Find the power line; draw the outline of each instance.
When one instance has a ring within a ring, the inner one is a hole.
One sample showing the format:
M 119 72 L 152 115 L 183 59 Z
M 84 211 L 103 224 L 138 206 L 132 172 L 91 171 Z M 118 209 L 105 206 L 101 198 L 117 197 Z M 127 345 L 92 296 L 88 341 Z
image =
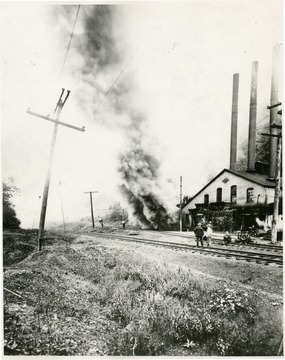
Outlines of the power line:
M 78 7 L 75 19 L 73 26 L 72 32 L 70 38 L 68 46 L 66 52 L 62 67 L 60 75 L 60 79 L 61 77 L 63 72 L 67 57 L 70 47 L 76 24 L 80 8 L 80 5 L 78 5 Z
M 105 99 L 111 91 L 123 73 L 135 55 L 137 51 L 136 49 L 135 51 L 129 59 L 118 75 L 117 77 L 103 97 L 95 109 L 95 113 L 96 112 L 104 101 Z M 60 79 L 61 77 L 63 72 L 67 57 L 70 48 L 72 37 L 73 37 L 74 31 L 76 24 L 78 16 L 80 9 L 80 5 L 78 5 L 78 7 L 74 23 L 68 46 L 67 49 L 64 60 L 60 75 Z M 86 16 L 88 16 L 84 8 L 83 6 L 83 9 L 85 13 Z
M 129 59 L 117 77 L 106 93 L 105 93 L 103 97 L 95 109 L 94 112 L 96 112 L 103 102 L 108 95 L 111 91 L 123 73 L 127 67 L 128 65 L 135 55 L 137 51 L 136 49 L 135 51 Z

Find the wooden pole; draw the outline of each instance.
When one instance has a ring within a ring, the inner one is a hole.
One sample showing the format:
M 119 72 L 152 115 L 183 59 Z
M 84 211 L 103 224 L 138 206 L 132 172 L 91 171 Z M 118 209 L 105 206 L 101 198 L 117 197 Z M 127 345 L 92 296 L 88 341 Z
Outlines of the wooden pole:
M 92 227 L 95 228 L 94 219 L 93 207 L 92 196 L 92 192 L 90 192 L 90 196 L 91 210 L 92 223 Z
M 42 202 L 40 218 L 39 226 L 38 243 L 38 251 L 42 251 L 42 241 L 44 234 L 44 229 L 46 214 L 48 197 L 50 181 L 52 163 L 55 146 L 56 138 L 58 129 L 58 125 L 59 124 L 55 123 L 51 145 L 49 157 L 48 168 L 46 176 L 43 195 Z M 61 113 L 62 107 L 61 103 L 58 107 L 56 119 L 58 121 L 59 118 Z
M 180 176 L 180 230 L 182 233 L 182 176 Z
M 271 241 L 274 245 L 277 241 L 277 228 L 279 212 L 279 206 L 280 190 L 280 186 L 281 178 L 280 180 L 281 170 L 281 158 L 282 138 L 282 134 L 281 131 L 278 135 L 277 141 L 277 145 L 276 166 L 276 177 L 274 201 L 273 215 L 272 230 Z
M 92 225 L 93 229 L 95 228 L 94 217 L 93 208 L 92 193 L 98 193 L 98 191 L 88 191 L 90 192 L 86 192 L 84 193 L 89 193 L 90 195 L 90 199 L 91 211 Z
M 50 180 L 52 163 L 55 145 L 58 128 L 58 125 L 62 125 L 81 131 L 85 131 L 85 127 L 79 128 L 66 123 L 60 122 L 59 120 L 62 109 L 66 101 L 69 96 L 70 92 L 71 91 L 67 90 L 67 94 L 63 102 L 62 99 L 65 89 L 63 88 L 55 109 L 54 114 L 56 111 L 56 119 L 52 119 L 48 116 L 44 116 L 33 112 L 28 109 L 26 113 L 51 121 L 55 123 L 54 128 L 49 157 L 48 168 L 45 181 L 41 210 L 39 226 L 38 241 L 38 250 L 41 251 L 42 247 L 42 242 L 44 235 L 44 228 L 46 215 L 48 196 Z
M 277 134 L 271 134 L 263 133 L 261 134 L 265 136 L 276 137 L 277 139 L 277 146 L 276 163 L 275 192 L 274 197 L 273 218 L 272 225 L 271 240 L 272 244 L 277 242 L 277 227 L 279 211 L 279 202 L 280 192 L 281 184 L 280 186 L 281 176 L 281 160 L 282 138 L 282 132 L 280 132 L 276 135 Z M 271 127 L 275 129 L 275 130 L 280 129 L 283 127 L 280 125 L 271 125 Z

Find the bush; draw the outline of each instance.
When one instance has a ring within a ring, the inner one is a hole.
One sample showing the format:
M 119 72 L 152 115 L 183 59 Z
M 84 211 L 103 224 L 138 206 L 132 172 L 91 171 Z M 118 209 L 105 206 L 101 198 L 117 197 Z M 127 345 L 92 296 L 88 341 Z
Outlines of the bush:
M 154 268 L 150 265 L 144 267 L 144 271 L 136 265 L 128 264 L 127 266 L 117 262 L 118 267 L 114 275 L 117 280 L 120 290 L 115 291 L 107 303 L 111 310 L 111 319 L 120 325 L 120 329 L 109 344 L 110 351 L 109 355 L 163 355 L 169 347 L 184 345 L 189 348 L 204 348 L 208 355 L 260 355 L 266 353 L 274 354 L 272 346 L 265 351 L 264 347 L 278 319 L 270 323 L 264 319 L 264 313 L 258 317 L 257 298 L 237 289 L 222 286 L 212 289 L 200 286 L 191 276 L 190 272 L 184 272 L 180 270 L 176 273 Z M 279 331 L 274 330 L 274 339 L 278 338 Z M 256 329 L 263 323 L 263 333 Z M 129 285 L 135 282 L 135 287 Z M 128 286 L 124 288 L 124 282 Z
M 19 229 L 20 227 L 20 220 L 16 217 L 16 213 L 14 209 L 14 205 L 12 204 L 11 199 L 19 190 L 14 186 L 12 177 L 7 180 L 9 181 L 3 182 L 3 186 L 2 190 L 3 194 L 3 228 L 6 229 Z
M 6 278 L 4 286 L 19 292 L 26 291 L 30 294 L 35 294 L 33 309 L 34 313 L 28 322 L 19 311 L 19 319 L 5 310 L 5 339 L 11 350 L 15 344 L 20 344 L 24 355 L 75 355 L 80 353 L 77 347 L 85 354 L 89 343 L 79 345 L 80 340 L 88 333 L 88 342 L 93 341 L 94 335 L 98 332 L 106 347 L 105 355 L 129 356 L 142 355 L 167 355 L 171 348 L 178 355 L 222 355 L 231 356 L 276 355 L 282 333 L 281 328 L 281 320 L 276 312 L 254 294 L 246 292 L 229 285 L 225 286 L 216 282 L 206 286 L 195 280 L 190 271 L 169 269 L 165 266 L 157 267 L 119 251 L 114 255 L 114 249 L 111 255 L 97 247 L 89 247 L 86 253 L 69 248 L 58 248 L 54 251 L 45 249 L 41 254 L 36 253 L 28 260 L 33 273 L 19 273 Z M 73 340 L 77 343 L 65 342 L 65 337 Z M 59 281 L 60 277 L 67 277 L 67 282 Z M 53 270 L 53 276 L 48 275 L 51 266 Z M 29 326 L 33 333 L 25 333 Z M 7 302 L 6 306 L 8 310 L 11 302 Z M 53 327 L 57 323 L 57 333 Z M 36 269 L 36 258 L 39 262 Z

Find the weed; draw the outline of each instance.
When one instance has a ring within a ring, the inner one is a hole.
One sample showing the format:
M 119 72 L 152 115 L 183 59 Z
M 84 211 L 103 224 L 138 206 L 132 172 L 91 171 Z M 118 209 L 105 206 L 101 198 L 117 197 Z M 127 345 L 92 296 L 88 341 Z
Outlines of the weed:
M 86 355 L 90 349 L 98 354 L 127 356 L 146 355 L 165 355 L 169 349 L 176 349 L 192 353 L 203 349 L 207 355 L 243 356 L 248 355 L 276 355 L 282 331 L 276 324 L 280 324 L 280 319 L 254 294 L 249 294 L 237 288 L 233 285 L 221 286 L 215 282 L 211 287 L 203 285 L 194 279 L 190 271 L 170 269 L 166 266 L 156 267 L 140 258 L 135 258 L 119 252 L 110 254 L 104 248 L 88 247 L 88 254 L 69 248 L 45 251 L 31 259 L 33 263 L 25 264 L 29 271 L 12 275 L 6 274 L 4 286 L 24 294 L 33 294 L 29 311 L 20 311 L 20 300 L 8 294 L 5 298 L 4 314 L 5 326 L 5 342 L 7 350 L 25 355 Z M 90 344 L 96 339 L 96 352 Z M 99 350 L 97 346 L 103 336 L 103 342 Z

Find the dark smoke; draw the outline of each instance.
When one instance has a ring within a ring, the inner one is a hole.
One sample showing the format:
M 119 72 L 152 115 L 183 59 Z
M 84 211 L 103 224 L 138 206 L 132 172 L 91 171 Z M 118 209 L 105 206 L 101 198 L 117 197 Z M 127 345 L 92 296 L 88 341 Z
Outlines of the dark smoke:
M 120 156 L 120 163 L 119 172 L 121 175 L 123 184 L 119 187 L 121 192 L 132 207 L 133 215 L 143 226 L 160 230 L 167 229 L 171 219 L 167 212 L 166 208 L 162 204 L 162 199 L 159 199 L 157 194 L 159 189 L 158 176 L 159 163 L 154 157 L 148 154 L 138 146 Z
M 86 53 L 86 60 L 87 70 L 97 64 L 101 71 L 106 66 L 117 64 L 120 60 L 120 56 L 113 37 L 113 27 L 114 17 L 116 10 L 116 6 L 98 5 L 89 13 L 84 12 L 86 16 L 85 25 L 85 42 L 81 43 L 81 49 L 78 50 Z
M 164 205 L 164 199 L 162 195 L 162 190 L 159 185 L 159 162 L 153 155 L 151 150 L 150 137 L 147 132 L 147 123 L 146 118 L 139 108 L 135 105 L 134 97 L 135 91 L 135 84 L 129 68 L 115 85 L 98 111 L 98 100 L 102 99 L 112 83 L 125 64 L 131 50 L 122 48 L 118 35 L 120 28 L 118 20 L 120 19 L 120 6 L 106 5 L 86 6 L 82 5 L 81 13 L 84 18 L 84 34 L 75 39 L 78 52 L 84 57 L 84 64 L 80 73 L 80 80 L 85 84 L 78 96 L 83 109 L 89 108 L 92 102 L 92 109 L 91 116 L 96 121 L 101 121 L 103 125 L 114 126 L 126 135 L 126 149 L 122 151 L 118 158 L 119 162 L 118 170 L 122 181 L 119 186 L 121 192 L 131 206 L 134 217 L 145 227 L 164 229 L 171 220 Z M 128 56 L 124 55 L 127 50 Z
M 130 205 L 132 205 L 133 211 L 133 216 L 144 226 L 148 227 L 152 227 L 150 222 L 144 214 L 143 211 L 144 209 L 142 201 L 137 197 L 124 185 L 119 185 L 119 189 L 121 192 L 125 197 Z

